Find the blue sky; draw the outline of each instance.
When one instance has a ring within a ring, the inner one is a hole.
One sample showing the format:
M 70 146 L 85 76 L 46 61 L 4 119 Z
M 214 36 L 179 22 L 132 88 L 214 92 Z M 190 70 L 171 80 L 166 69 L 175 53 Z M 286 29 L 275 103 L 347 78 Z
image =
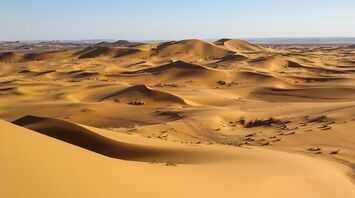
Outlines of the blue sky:
M 197 38 L 203 39 L 227 37 L 232 38 L 263 37 L 307 37 L 330 36 L 355 36 L 355 0 L 214 0 L 0 0 L 0 40 L 30 40 L 63 39 L 117 39 L 140 40 L 155 40 Z

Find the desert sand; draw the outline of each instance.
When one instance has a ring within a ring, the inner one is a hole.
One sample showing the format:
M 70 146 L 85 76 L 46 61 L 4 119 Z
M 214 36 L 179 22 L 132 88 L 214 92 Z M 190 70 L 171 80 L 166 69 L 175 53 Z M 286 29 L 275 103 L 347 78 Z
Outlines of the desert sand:
M 235 39 L 221 39 L 214 42 L 198 40 L 188 40 L 157 43 L 105 42 L 87 47 L 72 47 L 62 50 L 42 50 L 19 51 L 0 49 L 0 173 L 0 197 L 221 197 L 275 197 L 314 198 L 355 197 L 355 52 L 352 46 L 323 46 L 301 45 L 262 46 Z

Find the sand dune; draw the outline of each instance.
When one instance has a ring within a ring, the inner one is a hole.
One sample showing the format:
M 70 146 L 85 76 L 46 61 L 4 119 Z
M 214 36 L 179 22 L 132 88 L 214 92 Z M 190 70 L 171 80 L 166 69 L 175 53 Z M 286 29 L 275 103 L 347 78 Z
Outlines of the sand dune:
M 224 71 L 216 70 L 202 66 L 194 64 L 187 63 L 182 61 L 174 61 L 176 62 L 166 64 L 161 66 L 153 67 L 139 70 L 135 71 L 123 72 L 126 74 L 147 74 L 154 75 L 156 79 L 155 82 L 175 82 L 198 81 L 199 84 L 216 84 L 217 81 L 222 80 L 226 80 L 232 77 L 234 75 L 230 75 Z
M 154 102 L 167 103 L 173 104 L 176 103 L 181 104 L 185 104 L 185 101 L 181 98 L 172 94 L 163 92 L 161 91 L 154 90 L 150 88 L 145 85 L 134 85 L 136 86 L 129 87 L 107 95 L 100 99 L 100 101 L 110 100 L 115 99 L 124 102 L 129 103 L 133 101 L 140 101 L 145 104 L 154 103 Z
M 25 61 L 34 61 L 50 59 L 67 58 L 71 58 L 76 56 L 80 59 L 90 58 L 107 57 L 115 58 L 134 54 L 138 54 L 146 58 L 153 57 L 157 59 L 168 58 L 174 60 L 213 59 L 222 58 L 225 56 L 233 54 L 233 52 L 218 47 L 212 44 L 199 40 L 184 40 L 176 42 L 170 42 L 159 44 L 156 46 L 152 45 L 150 49 L 145 51 L 141 51 L 142 46 L 134 45 L 132 46 L 138 46 L 138 48 L 131 47 L 126 43 L 116 43 L 108 44 L 102 43 L 92 47 L 82 50 L 64 50 L 36 53 L 30 53 L 22 55 L 13 53 L 2 53 L 0 56 L 0 61 L 14 62 Z
M 13 52 L 3 52 L 5 53 L 0 53 L 0 62 L 10 63 L 14 62 L 18 62 L 22 60 L 22 56 L 20 54 Z
M 158 74 L 162 73 L 169 72 L 169 70 L 179 69 L 184 70 L 184 69 L 188 70 L 192 72 L 195 70 L 201 70 L 205 71 L 208 70 L 208 69 L 202 66 L 191 64 L 181 61 L 175 61 L 175 62 L 160 66 L 151 68 L 144 69 L 132 72 L 126 72 L 129 73 L 147 73 Z
M 35 53 L 21 54 L 13 52 L 5 52 L 0 54 L 0 62 L 10 62 L 8 63 L 15 62 L 33 61 L 48 60 L 53 59 L 70 58 L 74 52 L 70 50 L 60 50 L 56 51 L 44 52 L 39 53 Z
M 112 42 L 112 43 L 104 41 L 96 44 L 95 46 L 102 47 L 120 47 L 124 46 L 137 45 L 137 43 L 133 43 L 127 40 L 117 40 L 119 41 Z
M 269 58 L 262 58 L 250 61 L 253 63 L 257 65 L 257 66 L 265 69 L 269 71 L 274 71 L 278 72 L 288 68 L 289 67 L 298 68 L 302 67 L 298 63 L 290 61 L 285 58 L 281 57 L 273 57 Z
M 183 41 L 164 43 L 160 45 L 159 45 L 155 51 L 155 57 L 160 58 L 170 57 L 174 60 L 195 59 L 210 59 L 221 58 L 227 55 L 231 54 L 231 52 L 227 50 L 218 47 L 206 42 L 199 40 L 183 40 Z
M 73 52 L 72 50 L 57 50 L 59 51 L 54 51 L 38 53 L 31 53 L 23 55 L 25 60 L 28 61 L 37 61 L 41 60 L 56 59 L 70 58 L 72 56 Z
M 292 88 L 288 89 L 280 88 L 262 88 L 255 90 L 252 94 L 254 98 L 259 98 L 259 99 L 263 98 L 267 100 L 274 101 L 287 101 L 298 102 L 315 101 L 319 102 L 320 101 L 355 101 L 355 92 L 354 88 L 348 87 L 338 87 L 334 88 L 328 87 L 310 87 L 308 88 Z
M 155 160 L 163 162 L 168 161 L 173 161 L 176 163 L 193 163 L 202 162 L 208 155 L 188 149 L 177 149 L 134 144 L 117 141 L 96 133 L 78 125 L 65 121 L 51 118 L 39 117 L 28 115 L 13 121 L 14 124 L 25 127 L 32 130 L 45 135 L 94 152 L 100 154 L 114 158 L 135 161 L 151 162 Z
M 0 118 L 7 121 L 0 121 L 0 161 L 3 166 L 0 170 L 0 197 L 236 197 L 350 197 L 354 197 L 355 168 L 355 140 L 353 130 L 355 126 L 355 66 L 353 49 L 346 46 L 332 45 L 276 45 L 260 46 L 233 39 L 222 39 L 213 43 L 197 40 L 145 43 L 122 41 L 93 44 L 60 44 L 56 47 L 31 45 L 10 47 L 7 53 L 0 53 Z M 18 126 L 8 123 L 14 121 Z
M 243 40 L 237 39 L 221 39 L 214 42 L 217 45 L 222 45 L 226 47 L 228 49 L 232 51 L 260 51 L 264 50 L 263 48 L 257 45 L 252 44 Z
M 46 197 L 72 197 L 83 196 L 87 197 L 110 196 L 139 197 L 146 196 L 150 197 L 155 196 L 185 197 L 193 194 L 194 197 L 213 197 L 217 196 L 230 197 L 235 197 L 235 184 L 240 188 L 237 195 L 252 197 L 313 197 L 317 195 L 324 197 L 340 196 L 345 198 L 354 196 L 354 188 L 342 171 L 338 171 L 335 164 L 321 160 L 297 155 L 259 149 L 241 149 L 235 148 L 223 149 L 217 146 L 194 148 L 188 149 L 197 152 L 201 151 L 205 154 L 216 153 L 210 157 L 211 161 L 215 156 L 223 156 L 225 160 L 206 164 L 188 165 L 179 164 L 175 167 L 163 166 L 157 164 L 141 163 L 111 159 L 66 143 L 45 136 L 36 132 L 0 121 L 2 130 L 1 141 L 0 159 L 7 162 L 1 170 L 3 184 L 0 190 L 0 194 L 9 197 L 27 196 Z M 132 191 L 131 185 L 140 186 L 140 190 Z M 57 120 L 44 119 L 51 124 L 56 124 Z M 132 179 L 132 173 L 139 174 L 139 179 Z M 177 149 L 178 147 L 170 143 L 169 147 Z M 43 125 L 41 119 L 37 126 Z M 139 141 L 140 137 L 136 137 L 134 141 Z M 189 182 L 185 181 L 188 173 Z M 278 185 L 276 189 L 269 186 Z M 21 181 L 16 179 L 21 176 Z M 280 178 L 279 174 L 285 175 Z M 9 150 L 14 151 L 9 154 Z M 214 179 L 209 179 L 212 175 Z M 219 182 L 223 180 L 223 185 Z M 68 177 L 73 179 L 67 180 Z
M 115 58 L 129 55 L 136 54 L 142 52 L 142 51 L 138 49 L 124 48 L 119 48 L 101 47 L 96 47 L 88 49 L 78 53 L 80 54 L 79 59 L 91 58 L 104 57 L 108 57 Z

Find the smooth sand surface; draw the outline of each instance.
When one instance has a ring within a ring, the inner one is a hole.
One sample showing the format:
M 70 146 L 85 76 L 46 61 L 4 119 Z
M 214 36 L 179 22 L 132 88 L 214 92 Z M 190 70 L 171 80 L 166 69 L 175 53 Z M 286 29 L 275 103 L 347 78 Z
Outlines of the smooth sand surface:
M 239 196 L 258 197 L 355 197 L 353 186 L 344 172 L 345 168 L 334 163 L 314 158 L 263 149 L 249 149 L 214 146 L 200 146 L 192 148 L 184 148 L 174 143 L 165 143 L 161 145 L 159 141 L 152 141 L 143 144 L 149 144 L 164 148 L 165 144 L 177 150 L 187 149 L 185 158 L 200 158 L 200 156 L 189 156 L 189 152 L 202 151 L 207 154 L 212 153 L 210 157 L 211 161 L 193 165 L 185 164 L 179 164 L 175 166 L 168 166 L 164 164 L 142 163 L 109 158 L 65 142 L 44 136 L 36 132 L 1 121 L 1 151 L 0 160 L 5 163 L 1 167 L 2 183 L 0 192 L 3 197 L 115 197 L 119 196 L 130 197 L 231 197 Z M 141 141 L 141 137 L 134 138 L 137 145 Z M 213 160 L 223 154 L 226 159 Z M 16 145 L 12 142 L 16 138 Z
M 211 43 L 199 40 L 188 40 L 159 43 L 132 43 L 126 42 L 102 43 L 86 48 L 26 53 L 16 52 L 0 53 L 0 153 L 0 197 L 261 197 L 355 197 L 355 57 L 354 48 L 334 46 L 295 46 L 289 45 L 269 47 L 256 45 L 240 40 L 222 39 Z

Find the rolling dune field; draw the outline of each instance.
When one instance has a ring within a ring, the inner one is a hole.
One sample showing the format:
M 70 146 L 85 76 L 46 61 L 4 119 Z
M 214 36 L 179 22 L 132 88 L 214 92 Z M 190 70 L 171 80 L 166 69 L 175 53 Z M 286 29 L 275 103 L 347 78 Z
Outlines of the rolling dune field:
M 23 52 L 0 49 L 0 176 L 0 197 L 210 197 L 235 197 L 354 198 L 355 192 L 355 51 L 353 46 L 323 46 L 301 45 L 262 46 L 235 39 L 222 39 L 212 42 L 193 39 L 158 43 L 143 43 L 123 41 L 98 43 L 89 46 L 55 50 Z

